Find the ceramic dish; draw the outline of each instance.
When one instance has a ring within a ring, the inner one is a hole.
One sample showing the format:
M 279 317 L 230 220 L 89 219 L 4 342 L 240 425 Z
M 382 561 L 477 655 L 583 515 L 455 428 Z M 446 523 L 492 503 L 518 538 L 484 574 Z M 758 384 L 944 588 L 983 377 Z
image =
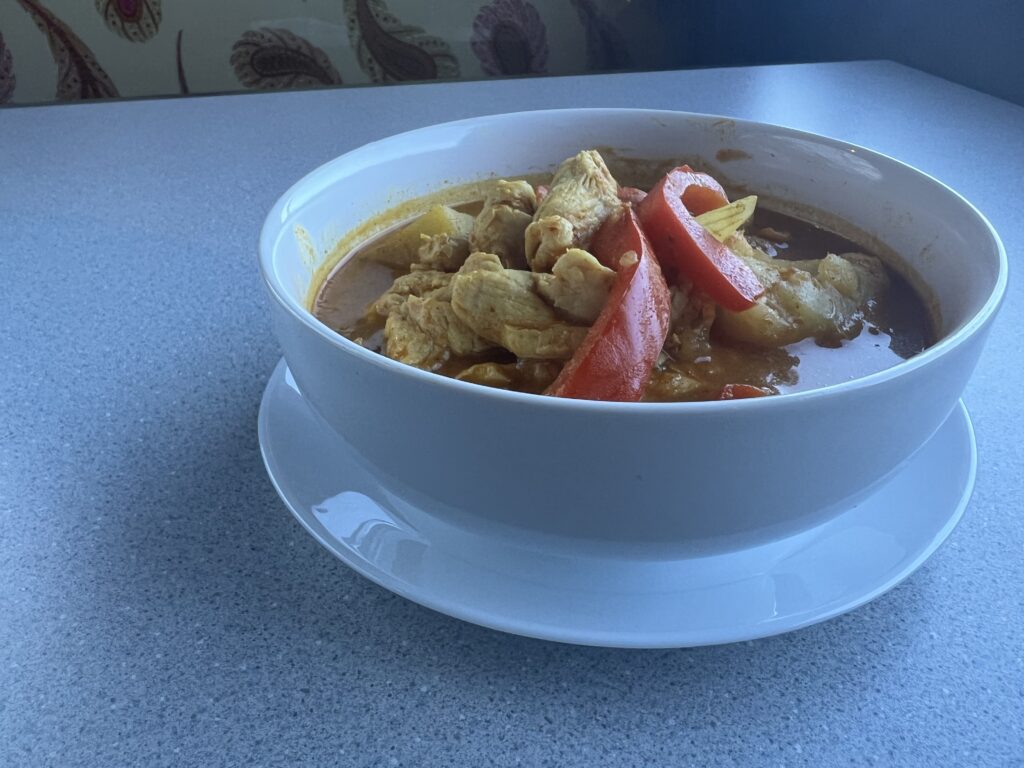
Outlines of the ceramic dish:
M 259 415 L 260 446 L 270 477 L 289 510 L 324 547 L 356 571 L 392 591 L 438 611 L 491 628 L 554 641 L 618 647 L 681 647 L 748 640 L 793 630 L 846 612 L 885 592 L 915 570 L 944 541 L 961 518 L 974 483 L 976 457 L 973 433 L 965 408 L 958 406 L 940 429 L 899 473 L 864 501 L 816 527 L 757 546 L 704 556 L 681 555 L 670 548 L 633 547 L 511 530 L 470 514 L 456 522 L 406 502 L 376 480 L 355 451 L 309 408 L 282 361 L 269 382 Z
M 638 110 L 563 110 L 482 117 L 416 130 L 361 147 L 313 171 L 283 195 L 267 217 L 260 239 L 260 266 L 271 300 L 272 321 L 290 370 L 310 407 L 353 447 L 377 482 L 412 505 L 448 522 L 467 516 L 529 533 L 702 555 L 758 546 L 827 522 L 870 496 L 912 458 L 953 412 L 982 348 L 1006 285 L 1006 258 L 997 235 L 982 215 L 952 189 L 900 162 L 856 146 L 787 128 L 704 115 Z M 389 360 L 342 337 L 314 319 L 306 303 L 312 280 L 340 237 L 386 207 L 451 183 L 549 170 L 563 159 L 587 147 L 610 147 L 624 157 L 651 158 L 687 157 L 726 181 L 800 212 L 813 208 L 860 231 L 903 258 L 907 270 L 918 277 L 941 309 L 940 340 L 928 350 L 886 371 L 820 389 L 746 401 L 660 404 L 569 401 L 491 389 L 438 376 Z

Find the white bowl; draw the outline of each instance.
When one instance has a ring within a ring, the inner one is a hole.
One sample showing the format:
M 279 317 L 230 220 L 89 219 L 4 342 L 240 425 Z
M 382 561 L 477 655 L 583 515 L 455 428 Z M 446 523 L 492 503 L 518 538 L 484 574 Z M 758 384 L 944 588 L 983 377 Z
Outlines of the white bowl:
M 475 118 L 408 132 L 361 147 L 318 168 L 288 190 L 269 213 L 260 236 L 260 267 L 271 298 L 273 326 L 298 387 L 321 417 L 360 452 L 373 472 L 405 499 L 456 520 L 467 516 L 554 535 L 667 545 L 702 551 L 750 545 L 815 524 L 861 500 L 919 449 L 949 416 L 969 379 L 1003 295 L 1007 277 L 1006 255 L 994 229 L 970 203 L 936 180 L 891 158 L 828 138 L 771 125 L 679 112 L 596 109 L 531 112 Z M 548 170 L 580 149 L 611 146 L 622 156 L 648 158 L 692 157 L 721 179 L 776 200 L 823 211 L 869 234 L 897 253 L 928 288 L 941 311 L 940 341 L 924 352 L 885 371 L 819 389 L 759 399 L 720 402 L 620 404 L 557 399 L 485 388 L 415 369 L 360 347 L 315 320 L 304 303 L 315 271 L 342 235 L 399 201 L 455 183 Z

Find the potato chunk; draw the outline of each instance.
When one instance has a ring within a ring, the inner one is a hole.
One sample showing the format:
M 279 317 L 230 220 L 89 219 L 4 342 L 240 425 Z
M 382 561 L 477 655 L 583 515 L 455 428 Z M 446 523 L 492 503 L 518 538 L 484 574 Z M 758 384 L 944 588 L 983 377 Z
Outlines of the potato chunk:
M 442 205 L 435 205 L 407 225 L 390 234 L 367 252 L 367 257 L 375 261 L 397 269 L 407 268 L 417 260 L 423 237 L 430 238 L 441 235 L 454 239 L 468 240 L 474 221 L 473 217 Z

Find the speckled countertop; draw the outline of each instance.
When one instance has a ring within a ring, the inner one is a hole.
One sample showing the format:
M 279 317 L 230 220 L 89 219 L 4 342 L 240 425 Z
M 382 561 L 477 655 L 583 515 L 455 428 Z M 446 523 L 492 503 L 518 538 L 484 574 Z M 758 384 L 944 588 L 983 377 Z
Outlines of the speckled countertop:
M 425 124 L 482 113 L 562 106 L 636 106 L 706 111 L 787 124 L 869 146 L 937 175 L 976 203 L 1002 234 L 1014 269 L 1024 253 L 1024 109 L 893 64 L 873 62 L 379 88 L 10 109 L 0 116 L 0 766 L 343 765 L 347 766 L 1024 765 L 1024 476 L 1022 472 L 1024 288 L 1013 275 L 1007 301 L 965 399 L 978 432 L 978 485 L 965 519 L 944 548 L 896 590 L 850 615 L 785 636 L 725 647 L 649 652 L 573 647 L 503 635 L 433 613 L 368 583 L 321 549 L 286 512 L 265 475 L 257 447 L 256 414 L 262 389 L 278 358 L 255 262 L 255 233 L 277 195 L 312 167 L 368 140 Z

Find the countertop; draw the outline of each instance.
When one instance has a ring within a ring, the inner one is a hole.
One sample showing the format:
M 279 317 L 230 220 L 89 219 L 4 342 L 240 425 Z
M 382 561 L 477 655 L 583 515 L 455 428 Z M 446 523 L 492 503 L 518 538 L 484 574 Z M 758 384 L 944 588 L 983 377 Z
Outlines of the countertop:
M 728 646 L 666 651 L 629 651 L 567 646 L 501 634 L 448 618 L 392 595 L 347 569 L 309 537 L 281 504 L 265 474 L 257 445 L 256 418 L 261 392 L 279 356 L 256 266 L 254 241 L 263 217 L 278 195 L 307 171 L 350 148 L 401 130 L 476 114 L 567 106 L 631 106 L 702 111 L 780 123 L 872 147 L 937 176 L 972 200 L 1001 232 L 1014 270 L 1024 253 L 1024 108 L 894 64 L 868 62 L 385 87 L 6 109 L 0 117 L 0 766 L 346 765 L 353 766 L 1024 765 L 1024 574 L 1022 344 L 1024 289 L 1014 274 L 1004 308 L 964 399 L 976 425 L 979 455 L 977 488 L 963 521 L 946 545 L 899 588 L 849 615 L 784 636 Z

